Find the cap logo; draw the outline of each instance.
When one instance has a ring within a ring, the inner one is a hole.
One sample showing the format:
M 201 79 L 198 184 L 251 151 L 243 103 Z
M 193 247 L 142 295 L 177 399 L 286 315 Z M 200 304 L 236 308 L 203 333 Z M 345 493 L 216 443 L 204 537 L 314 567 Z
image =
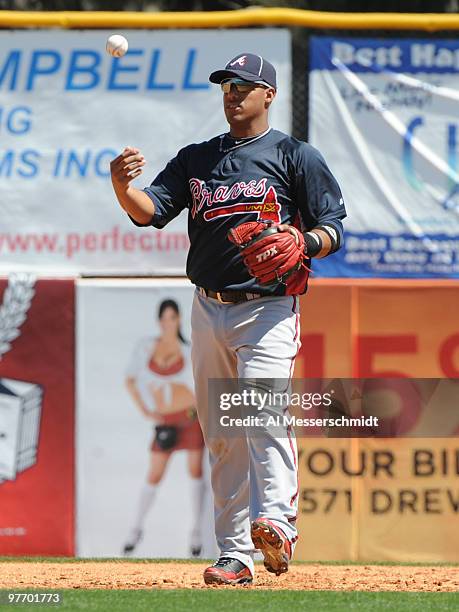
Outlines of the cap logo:
M 238 58 L 231 63 L 230 64 L 231 67 L 235 65 L 235 64 L 239 64 L 242 67 L 246 64 L 247 56 L 246 57 L 245 55 Z

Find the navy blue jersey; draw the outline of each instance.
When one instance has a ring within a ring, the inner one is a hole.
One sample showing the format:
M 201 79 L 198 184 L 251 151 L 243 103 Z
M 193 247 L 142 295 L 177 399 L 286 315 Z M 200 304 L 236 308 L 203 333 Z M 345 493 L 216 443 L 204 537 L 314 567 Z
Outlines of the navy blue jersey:
M 184 209 L 188 209 L 188 227 L 190 246 L 187 262 L 187 275 L 194 284 L 214 291 L 241 290 L 262 294 L 283 295 L 288 292 L 286 286 L 279 283 L 268 287 L 260 285 L 249 274 L 242 261 L 238 248 L 227 239 L 228 230 L 244 222 L 262 220 L 293 224 L 305 232 L 325 223 L 334 228 L 341 239 L 343 234 L 341 221 L 346 215 L 343 199 L 338 185 L 320 153 L 310 145 L 276 130 L 270 130 L 263 137 L 235 140 L 225 134 L 199 144 L 192 144 L 180 150 L 178 154 L 145 190 L 155 204 L 155 214 L 150 224 L 157 228 L 163 228 Z M 305 281 L 298 293 L 306 291 L 307 275 Z

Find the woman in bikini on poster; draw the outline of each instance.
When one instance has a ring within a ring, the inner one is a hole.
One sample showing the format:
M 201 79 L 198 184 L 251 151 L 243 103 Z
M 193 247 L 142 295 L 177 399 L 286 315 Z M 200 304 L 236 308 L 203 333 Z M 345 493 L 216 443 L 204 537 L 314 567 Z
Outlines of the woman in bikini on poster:
M 202 464 L 204 445 L 201 429 L 196 413 L 191 364 L 191 348 L 180 332 L 180 312 L 177 303 L 171 298 L 160 303 L 158 314 L 160 336 L 142 338 L 137 344 L 128 368 L 126 381 L 127 389 L 135 404 L 145 417 L 155 421 L 155 433 L 150 450 L 150 460 L 147 481 L 143 486 L 139 500 L 135 520 L 123 550 L 125 555 L 132 554 L 142 538 L 146 516 L 152 505 L 172 452 L 185 449 L 188 453 L 188 468 L 192 481 L 192 494 L 191 507 L 193 523 L 190 542 L 190 552 L 192 556 L 199 556 L 201 551 L 201 523 L 205 485 L 202 472 Z

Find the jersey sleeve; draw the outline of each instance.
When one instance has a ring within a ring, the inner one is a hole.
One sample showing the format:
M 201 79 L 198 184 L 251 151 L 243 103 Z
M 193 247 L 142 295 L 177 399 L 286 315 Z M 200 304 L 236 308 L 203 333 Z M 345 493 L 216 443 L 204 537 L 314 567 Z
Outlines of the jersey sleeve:
M 165 168 L 159 173 L 150 186 L 145 188 L 144 192 L 150 197 L 154 204 L 155 208 L 155 213 L 150 223 L 148 224 L 160 229 L 164 227 L 180 213 L 183 209 L 187 207 L 189 190 L 188 182 L 187 163 L 188 151 L 190 147 L 186 147 L 180 150 L 176 157 L 169 161 Z
M 295 196 L 306 231 L 310 230 L 319 225 L 330 225 L 336 229 L 342 242 L 343 232 L 342 220 L 347 216 L 343 198 L 339 185 L 327 165 L 323 157 L 317 149 L 305 143 L 300 149 L 295 166 L 296 177 L 295 184 Z

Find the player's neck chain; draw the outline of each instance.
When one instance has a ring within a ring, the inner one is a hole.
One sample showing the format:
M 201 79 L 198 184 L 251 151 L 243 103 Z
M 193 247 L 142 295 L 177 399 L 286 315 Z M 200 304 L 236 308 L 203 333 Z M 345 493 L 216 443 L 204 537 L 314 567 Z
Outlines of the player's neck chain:
M 235 139 L 228 134 L 224 134 L 220 136 L 220 140 L 219 151 L 222 153 L 226 153 L 233 150 L 249 144 L 254 142 L 260 139 L 266 135 L 270 132 L 272 128 L 270 126 L 268 129 L 258 135 Z M 235 143 L 228 146 L 224 146 L 224 141 L 225 137 L 227 140 L 231 140 Z

